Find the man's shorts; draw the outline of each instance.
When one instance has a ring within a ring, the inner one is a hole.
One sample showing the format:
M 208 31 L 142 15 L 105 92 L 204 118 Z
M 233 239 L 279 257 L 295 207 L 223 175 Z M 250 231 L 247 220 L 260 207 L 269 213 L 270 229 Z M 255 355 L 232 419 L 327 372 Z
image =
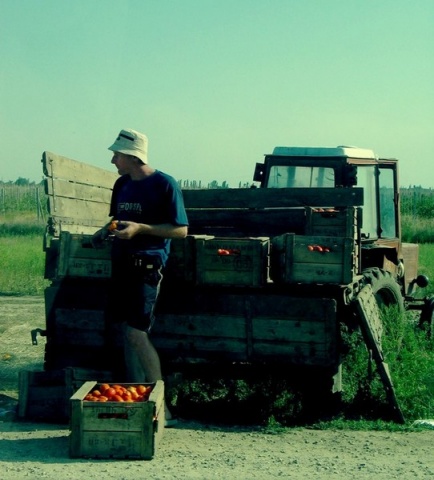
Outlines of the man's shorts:
M 159 292 L 162 277 L 161 270 L 161 266 L 156 263 L 150 267 L 151 263 L 145 261 L 141 264 L 134 264 L 134 258 L 133 261 L 117 262 L 112 262 L 112 272 L 111 285 L 109 293 L 109 316 L 113 322 L 126 322 L 129 326 L 148 333 L 150 332 L 155 320 L 154 311 Z

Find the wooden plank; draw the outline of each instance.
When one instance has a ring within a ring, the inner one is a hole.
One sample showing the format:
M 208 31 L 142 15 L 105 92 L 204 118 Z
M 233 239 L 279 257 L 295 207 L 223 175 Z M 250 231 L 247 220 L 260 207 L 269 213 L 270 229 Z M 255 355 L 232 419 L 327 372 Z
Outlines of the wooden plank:
M 123 351 L 121 347 L 117 346 L 107 348 L 107 344 L 103 347 L 98 347 L 94 345 L 82 345 L 84 344 L 75 345 L 55 344 L 55 338 L 46 345 L 45 365 L 49 369 L 55 369 L 73 367 L 105 370 L 110 369 L 122 376 L 122 367 Z M 122 342 L 122 336 L 118 339 Z
M 26 419 L 37 421 L 66 421 L 68 417 L 68 406 L 66 394 L 65 374 L 63 370 L 57 370 L 53 371 L 19 371 L 19 393 L 18 416 Z
M 332 363 L 336 361 L 336 305 L 334 300 L 317 299 L 307 304 L 305 299 L 273 295 L 247 296 L 246 304 L 250 304 L 251 317 L 246 313 L 239 316 L 213 315 L 199 310 L 196 315 L 188 315 L 159 313 L 153 332 L 153 342 L 163 355 L 188 359 L 220 359 L 244 361 L 259 359 L 265 360 L 279 356 L 285 362 L 296 361 L 302 357 L 311 365 L 320 365 L 325 362 Z M 226 297 L 225 305 L 235 305 L 234 300 Z
M 26 371 L 20 371 L 18 379 L 19 393 L 18 412 L 17 410 L 18 417 L 22 418 L 26 417 L 29 394 L 29 390 L 30 372 Z
M 318 284 L 340 284 L 345 285 L 351 282 L 353 276 L 350 270 L 343 270 L 342 265 L 336 264 L 302 264 L 293 264 L 291 270 L 291 274 L 287 281 L 291 283 Z
M 44 173 L 46 176 L 89 185 L 98 185 L 107 188 L 111 188 L 119 175 L 116 173 L 62 156 L 46 151 L 44 151 L 42 160 Z
M 205 208 L 203 209 L 187 209 L 189 224 L 189 232 L 192 234 L 202 234 L 220 236 L 229 236 L 233 237 L 240 236 L 274 236 L 289 232 L 300 234 L 304 233 L 306 221 L 306 213 L 304 208 L 284 208 L 253 210 L 247 209 L 213 209 Z
M 268 361 L 275 360 L 281 363 L 299 364 L 305 366 L 318 366 L 325 367 L 335 365 L 336 361 L 336 354 L 329 344 L 314 344 L 303 342 L 298 343 L 260 342 L 255 342 L 251 360 L 266 360 Z
M 196 315 L 192 314 L 170 314 L 160 313 L 156 323 L 153 328 L 153 335 L 158 336 L 165 335 L 169 335 L 175 339 L 183 335 L 187 337 L 195 336 L 210 339 L 223 336 L 228 338 L 237 339 L 241 339 L 245 338 L 245 317 L 226 315 L 208 315 L 201 313 Z
M 216 310 L 225 320 L 224 324 L 229 324 L 237 318 L 245 318 L 247 314 L 253 318 L 268 318 L 287 319 L 304 322 L 328 318 L 330 312 L 325 316 L 324 310 L 329 301 L 335 307 L 334 299 L 310 298 L 306 303 L 306 298 L 289 296 L 290 291 L 285 291 L 278 293 L 273 289 L 242 290 L 238 293 L 232 293 L 234 289 L 226 288 L 199 289 L 195 290 L 191 288 L 183 290 L 166 292 L 162 290 L 157 312 L 158 320 L 163 315 L 168 315 L 169 331 L 172 327 L 177 329 L 176 322 L 178 318 L 184 318 L 187 324 L 188 319 L 192 313 L 191 318 L 192 322 L 200 321 L 200 318 L 210 317 L 206 322 L 219 322 L 215 315 Z M 205 323 L 203 328 L 211 328 L 211 324 Z M 170 325 L 173 320 L 174 326 Z M 173 315 L 172 319 L 169 315 Z
M 112 190 L 112 188 L 108 188 L 95 185 L 88 185 L 75 183 L 61 179 L 55 179 L 53 180 L 45 179 L 45 190 L 47 195 L 60 197 L 71 198 L 81 200 L 90 200 L 99 203 L 104 203 L 109 208 Z
M 96 381 L 87 381 L 80 387 L 70 399 L 71 413 L 70 427 L 71 433 L 69 437 L 69 448 L 70 456 L 74 458 L 81 456 L 81 448 L 83 436 L 83 424 L 82 420 L 83 402 L 82 400 L 86 395 L 97 383 Z
M 240 362 L 263 361 L 279 361 L 279 363 L 295 364 L 299 363 L 312 366 L 327 366 L 335 364 L 337 356 L 335 343 L 321 343 L 296 341 L 288 342 L 269 341 L 253 339 L 250 350 L 246 340 L 222 339 L 205 339 L 200 337 L 192 336 L 184 338 L 178 338 L 178 342 L 157 336 L 152 340 L 164 360 L 174 359 L 177 363 L 181 361 L 191 363 L 206 361 L 231 361 Z
M 357 187 L 352 188 L 299 188 L 269 189 L 265 188 L 255 189 L 226 189 L 192 190 L 183 190 L 184 201 L 186 208 L 254 208 L 261 209 L 265 208 L 302 207 L 308 206 L 317 207 L 331 206 L 335 207 L 356 206 L 363 205 L 363 188 Z
M 53 235 L 59 236 L 63 232 L 68 232 L 72 234 L 81 234 L 92 235 L 95 231 L 104 225 L 99 223 L 94 225 L 80 225 L 73 223 L 71 219 L 65 219 L 59 218 L 59 223 L 54 226 Z
M 84 200 L 69 198 L 49 196 L 48 199 L 48 210 L 51 216 L 55 218 L 57 222 L 63 220 L 78 223 L 86 225 L 105 225 L 109 220 L 109 207 L 105 204 L 88 200 Z
M 49 152 L 44 152 L 42 161 L 44 172 L 47 177 L 45 181 L 45 189 L 48 196 L 47 208 L 50 215 L 53 234 L 58 236 L 61 231 L 72 231 L 76 233 L 93 233 L 99 228 L 106 224 L 109 219 L 109 206 L 113 184 L 119 176 L 118 174 Z M 75 225 L 82 225 L 82 228 Z
M 286 341 L 290 342 L 308 338 L 312 341 L 322 342 L 324 335 L 335 336 L 335 302 L 331 299 L 330 302 L 314 302 L 317 308 L 312 309 L 306 304 L 304 311 L 297 312 L 290 309 L 286 314 L 282 313 L 281 316 L 264 315 L 252 317 L 253 335 L 255 339 Z M 246 318 L 242 316 L 218 315 L 218 316 L 201 313 L 190 315 L 159 313 L 153 332 L 154 336 L 168 335 L 175 339 L 185 335 L 186 337 L 193 336 L 209 339 L 219 337 L 238 339 L 245 339 L 245 328 Z
M 325 339 L 330 340 L 335 334 L 335 329 L 331 322 L 318 321 L 300 321 L 300 319 L 281 319 L 263 317 L 252 320 L 253 330 L 253 337 L 257 340 L 284 342 L 290 342 L 325 343 Z
M 206 340 L 205 338 L 192 335 L 177 339 L 157 336 L 153 337 L 153 343 L 161 355 L 165 357 L 188 360 L 193 363 L 197 361 L 206 360 L 215 360 L 220 361 L 224 360 L 239 361 L 248 361 L 247 347 L 245 339 L 220 338 L 214 338 L 210 337 Z
M 77 307 L 78 308 L 59 308 L 55 309 L 55 316 L 51 330 L 51 338 L 50 343 L 60 346 L 104 347 L 111 341 L 118 346 L 122 346 L 122 337 L 121 330 L 122 324 L 118 323 L 107 328 L 104 310 L 94 310 Z M 115 337 L 110 338 L 110 334 Z
M 77 345 L 103 347 L 106 341 L 105 321 L 104 312 L 99 310 L 71 309 L 58 308 L 56 311 L 56 323 L 54 331 L 55 341 L 57 345 Z

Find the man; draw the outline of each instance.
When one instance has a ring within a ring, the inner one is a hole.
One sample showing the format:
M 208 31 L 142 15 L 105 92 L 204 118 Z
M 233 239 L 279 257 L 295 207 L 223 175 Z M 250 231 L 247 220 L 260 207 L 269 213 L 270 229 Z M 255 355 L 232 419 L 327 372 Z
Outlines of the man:
M 114 236 L 112 248 L 112 289 L 110 293 L 110 313 L 126 323 L 124 340 L 127 371 L 129 381 L 141 383 L 145 380 L 152 383 L 162 378 L 160 359 L 149 337 L 154 320 L 154 308 L 157 298 L 162 277 L 161 272 L 168 258 L 171 238 L 183 238 L 187 235 L 188 223 L 181 191 L 176 181 L 170 176 L 153 168 L 148 165 L 147 151 L 148 141 L 146 135 L 131 129 L 122 130 L 113 144 L 108 149 L 114 152 L 112 161 L 121 176 L 114 184 L 110 210 L 111 222 L 93 235 L 94 243 L 106 239 L 110 231 Z M 176 422 L 166 405 L 166 426 L 171 426 Z M 138 362 L 146 378 L 134 369 L 134 360 Z

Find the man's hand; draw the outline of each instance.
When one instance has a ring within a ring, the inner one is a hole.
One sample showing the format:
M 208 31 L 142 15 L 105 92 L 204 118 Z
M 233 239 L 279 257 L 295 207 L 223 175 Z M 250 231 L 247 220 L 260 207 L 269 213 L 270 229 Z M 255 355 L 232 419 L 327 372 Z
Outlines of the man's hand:
M 117 229 L 113 230 L 112 232 L 117 238 L 127 240 L 131 239 L 138 234 L 142 233 L 144 225 L 135 222 L 127 221 L 118 221 L 118 225 Z
M 104 227 L 94 233 L 91 239 L 91 242 L 94 248 L 101 248 L 104 241 L 108 238 L 109 234 L 108 228 Z

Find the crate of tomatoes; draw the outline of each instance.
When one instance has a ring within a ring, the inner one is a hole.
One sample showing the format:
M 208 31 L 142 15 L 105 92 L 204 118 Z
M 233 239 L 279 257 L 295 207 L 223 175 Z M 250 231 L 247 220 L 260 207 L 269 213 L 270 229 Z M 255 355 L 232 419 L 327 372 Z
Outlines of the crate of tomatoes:
M 162 380 L 151 384 L 128 384 L 98 383 L 94 381 L 87 381 L 70 399 L 71 410 L 70 431 L 70 456 L 74 458 L 78 457 L 97 458 L 152 459 L 164 429 L 164 384 Z

